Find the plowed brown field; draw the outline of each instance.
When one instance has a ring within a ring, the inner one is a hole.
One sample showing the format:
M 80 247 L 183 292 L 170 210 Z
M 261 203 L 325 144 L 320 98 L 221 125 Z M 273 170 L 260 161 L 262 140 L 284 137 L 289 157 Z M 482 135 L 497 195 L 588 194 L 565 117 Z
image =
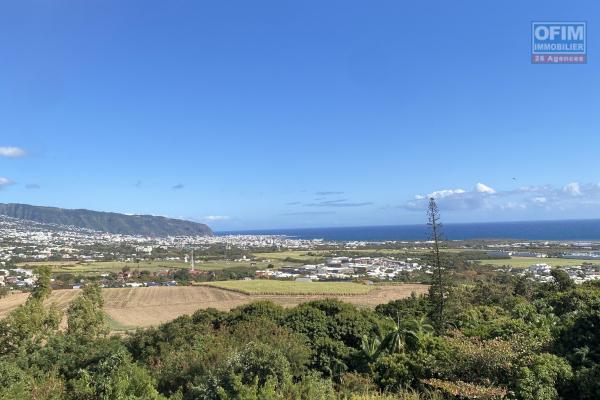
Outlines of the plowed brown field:
M 427 286 L 418 284 L 404 284 L 378 286 L 368 294 L 347 296 L 341 295 L 249 295 L 206 286 L 157 287 L 139 288 L 122 288 L 104 289 L 103 294 L 105 301 L 104 309 L 109 316 L 113 320 L 113 324 L 122 328 L 145 327 L 163 323 L 185 314 L 190 314 L 198 309 L 213 308 L 225 311 L 258 300 L 269 300 L 287 307 L 296 305 L 310 300 L 326 298 L 336 298 L 356 305 L 371 307 L 397 299 L 407 297 L 412 293 L 421 294 L 427 292 Z M 54 290 L 48 302 L 66 310 L 70 301 L 82 292 L 79 290 Z M 25 301 L 28 295 L 23 293 L 10 295 L 0 300 L 0 318 Z

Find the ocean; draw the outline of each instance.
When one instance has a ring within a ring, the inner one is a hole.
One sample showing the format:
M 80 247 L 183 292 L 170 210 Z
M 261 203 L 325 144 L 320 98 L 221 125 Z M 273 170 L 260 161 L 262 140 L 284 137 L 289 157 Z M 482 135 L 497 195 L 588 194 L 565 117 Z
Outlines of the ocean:
M 600 240 L 600 220 L 563 220 L 559 221 L 498 222 L 480 223 L 449 223 L 443 225 L 443 232 L 445 240 L 494 239 L 539 240 L 564 241 L 591 241 Z M 428 239 L 428 226 L 423 225 L 400 225 L 378 226 L 312 228 L 255 230 L 216 232 L 217 235 L 242 234 L 282 235 L 302 239 L 320 239 L 336 241 L 415 241 Z

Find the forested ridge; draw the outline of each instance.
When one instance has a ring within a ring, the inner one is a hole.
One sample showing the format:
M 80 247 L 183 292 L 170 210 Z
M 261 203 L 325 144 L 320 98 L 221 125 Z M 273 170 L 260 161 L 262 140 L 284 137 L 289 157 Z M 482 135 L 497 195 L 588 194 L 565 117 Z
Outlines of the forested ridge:
M 131 215 L 109 212 L 104 212 L 81 209 L 68 209 L 52 207 L 35 206 L 23 204 L 0 204 L 0 215 L 47 224 L 55 224 L 71 226 L 116 234 L 158 236 L 195 235 L 212 235 L 212 230 L 205 224 L 185 220 L 149 215 Z

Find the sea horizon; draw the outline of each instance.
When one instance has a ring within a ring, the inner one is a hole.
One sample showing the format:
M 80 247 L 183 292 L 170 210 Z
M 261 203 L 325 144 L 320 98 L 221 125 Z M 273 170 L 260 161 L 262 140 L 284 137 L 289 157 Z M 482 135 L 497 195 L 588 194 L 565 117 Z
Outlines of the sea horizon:
M 489 240 L 500 239 L 565 241 L 600 240 L 600 219 L 568 219 L 565 220 L 509 221 L 497 222 L 467 222 L 447 223 L 443 224 L 444 239 L 449 240 L 470 240 L 485 239 Z M 335 241 L 413 241 L 428 240 L 428 229 L 426 224 L 399 224 L 393 225 L 354 226 L 332 227 L 288 228 L 236 230 L 214 231 L 215 235 L 221 236 L 228 235 L 269 235 L 286 236 L 301 239 L 321 239 Z

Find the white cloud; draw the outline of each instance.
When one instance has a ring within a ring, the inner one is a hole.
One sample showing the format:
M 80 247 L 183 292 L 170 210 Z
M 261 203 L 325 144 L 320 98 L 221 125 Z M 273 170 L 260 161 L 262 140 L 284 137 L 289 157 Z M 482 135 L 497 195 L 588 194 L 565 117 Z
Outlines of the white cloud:
M 564 191 L 572 196 L 581 196 L 582 194 L 580 184 L 577 182 L 573 182 L 568 184 L 563 187 L 563 191 Z
M 527 208 L 528 207 L 524 204 L 517 202 L 513 202 L 509 201 L 509 202 L 498 205 L 501 210 L 522 210 Z
M 467 192 L 463 189 L 458 188 L 460 189 L 447 189 L 443 190 L 435 191 L 427 195 L 428 198 L 433 198 L 437 199 L 454 196 L 454 195 L 466 193 Z
M 475 187 L 475 191 L 479 193 L 483 193 L 494 194 L 496 193 L 496 190 L 482 183 L 477 183 Z
M 372 205 L 372 202 L 351 202 L 346 199 L 335 199 L 333 200 L 323 200 L 313 203 L 307 203 L 303 205 L 306 207 L 333 207 L 337 208 L 348 207 L 361 207 L 365 206 Z
M 428 196 L 436 198 L 439 208 L 446 211 L 463 210 L 523 210 L 531 207 L 549 211 L 580 210 L 583 206 L 595 210 L 600 209 L 600 184 L 594 183 L 587 184 L 575 182 L 571 182 L 563 186 L 540 185 L 536 186 L 523 186 L 517 189 L 499 191 L 481 183 L 475 184 L 473 191 L 465 191 L 461 189 L 445 190 L 436 191 L 427 196 L 418 195 L 412 200 L 407 201 L 402 207 L 409 210 L 422 211 L 426 209 Z
M 14 181 L 13 181 L 9 179 L 4 177 L 0 177 L 0 187 L 6 186 L 14 184 Z
M 219 221 L 230 220 L 231 218 L 230 216 L 216 215 L 208 215 L 210 216 L 205 216 L 203 219 L 210 222 Z
M 22 157 L 26 155 L 26 152 L 22 149 L 18 147 L 4 146 L 5 147 L 0 147 L 0 156 L 14 158 Z
M 426 195 L 418 194 L 414 196 L 414 200 L 406 202 L 403 207 L 412 210 L 421 210 L 425 209 L 428 199 L 433 198 L 437 200 L 438 205 L 441 209 L 452 210 L 468 210 L 482 208 L 488 208 L 490 205 L 490 198 L 497 195 L 496 190 L 482 183 L 477 183 L 472 191 L 467 191 L 461 188 L 437 190 Z

